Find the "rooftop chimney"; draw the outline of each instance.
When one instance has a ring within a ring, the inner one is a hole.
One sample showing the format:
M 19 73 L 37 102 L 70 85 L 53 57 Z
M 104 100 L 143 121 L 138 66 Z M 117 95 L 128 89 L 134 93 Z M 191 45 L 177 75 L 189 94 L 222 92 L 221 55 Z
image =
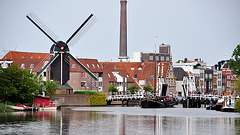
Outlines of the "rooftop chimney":
M 120 3 L 121 3 L 121 7 L 120 22 L 120 45 L 119 56 L 118 58 L 120 62 L 125 61 L 127 61 L 128 58 L 127 53 L 127 5 L 126 7 L 127 3 L 127 0 L 121 0 Z

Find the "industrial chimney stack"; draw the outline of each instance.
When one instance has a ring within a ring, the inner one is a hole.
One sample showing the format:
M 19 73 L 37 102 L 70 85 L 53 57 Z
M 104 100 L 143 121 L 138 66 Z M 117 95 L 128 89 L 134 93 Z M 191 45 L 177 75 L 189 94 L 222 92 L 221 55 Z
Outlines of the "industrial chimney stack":
M 126 62 L 128 58 L 127 53 L 127 0 L 121 0 L 120 3 L 121 3 L 121 7 L 120 22 L 120 45 L 119 56 L 118 58 L 120 62 Z

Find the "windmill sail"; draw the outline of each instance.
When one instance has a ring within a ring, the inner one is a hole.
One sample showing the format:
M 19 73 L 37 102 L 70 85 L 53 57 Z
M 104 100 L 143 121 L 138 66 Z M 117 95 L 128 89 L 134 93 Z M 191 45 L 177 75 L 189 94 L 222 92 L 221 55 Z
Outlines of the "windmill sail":
M 59 41 L 57 36 L 41 21 L 33 12 L 30 12 L 26 17 L 39 29 L 53 42 L 54 42 L 56 45 L 58 41 Z

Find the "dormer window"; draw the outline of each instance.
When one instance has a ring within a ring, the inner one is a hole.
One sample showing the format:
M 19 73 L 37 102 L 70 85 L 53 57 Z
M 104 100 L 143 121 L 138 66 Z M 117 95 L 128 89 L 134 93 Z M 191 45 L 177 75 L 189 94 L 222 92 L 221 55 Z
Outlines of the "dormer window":
M 99 63 L 98 65 L 97 63 L 97 67 L 100 69 Z
M 138 70 L 142 70 L 142 67 L 139 67 Z
M 92 64 L 93 68 L 95 68 L 95 66 L 96 65 Z
M 30 66 L 30 68 L 34 68 L 34 63 L 31 63 Z
M 21 66 L 21 68 L 25 68 L 25 63 L 22 63 Z
M 73 63 L 72 66 L 72 68 L 76 68 L 76 63 Z
M 109 73 L 107 74 L 109 78 L 111 78 L 110 74 Z
M 86 64 L 88 68 L 90 68 L 89 64 Z
M 134 70 L 134 67 L 131 67 L 131 70 Z

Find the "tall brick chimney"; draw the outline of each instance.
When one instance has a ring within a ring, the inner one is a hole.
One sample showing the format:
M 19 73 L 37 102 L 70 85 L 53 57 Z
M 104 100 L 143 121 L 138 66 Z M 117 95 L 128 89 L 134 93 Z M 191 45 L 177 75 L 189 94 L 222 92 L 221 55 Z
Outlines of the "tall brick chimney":
M 119 56 L 118 58 L 120 62 L 121 62 L 127 61 L 128 58 L 127 53 L 127 0 L 121 0 L 120 3 L 121 3 L 121 7 L 120 22 L 120 45 Z

